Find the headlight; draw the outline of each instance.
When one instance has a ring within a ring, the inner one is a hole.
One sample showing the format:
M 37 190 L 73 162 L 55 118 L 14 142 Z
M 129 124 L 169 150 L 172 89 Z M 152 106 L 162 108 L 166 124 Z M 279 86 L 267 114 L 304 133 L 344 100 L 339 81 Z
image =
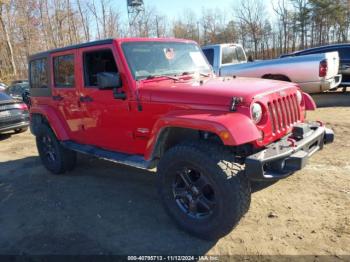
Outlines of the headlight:
M 297 90 L 296 95 L 298 103 L 301 104 L 302 100 L 302 98 L 303 96 L 301 91 Z
M 257 124 L 261 121 L 262 117 L 262 108 L 260 104 L 256 103 L 254 103 L 251 108 L 251 112 L 252 118 L 255 123 L 256 124 Z

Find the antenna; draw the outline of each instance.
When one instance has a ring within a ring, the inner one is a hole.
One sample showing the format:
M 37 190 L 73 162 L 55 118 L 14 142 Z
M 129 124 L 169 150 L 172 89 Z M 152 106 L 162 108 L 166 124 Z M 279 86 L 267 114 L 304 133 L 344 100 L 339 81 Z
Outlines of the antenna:
M 127 0 L 127 6 L 129 25 L 129 29 L 131 36 L 133 32 L 133 28 L 135 32 L 135 26 L 140 22 L 138 18 L 144 13 L 145 9 L 143 0 Z

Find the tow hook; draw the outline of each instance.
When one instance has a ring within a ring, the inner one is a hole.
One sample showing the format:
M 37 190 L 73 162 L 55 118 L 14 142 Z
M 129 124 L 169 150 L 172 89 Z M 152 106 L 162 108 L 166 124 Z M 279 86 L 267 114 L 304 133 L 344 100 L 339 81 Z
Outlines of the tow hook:
M 288 138 L 287 141 L 291 143 L 290 146 L 294 148 L 295 146 L 296 148 L 296 140 L 292 138 Z

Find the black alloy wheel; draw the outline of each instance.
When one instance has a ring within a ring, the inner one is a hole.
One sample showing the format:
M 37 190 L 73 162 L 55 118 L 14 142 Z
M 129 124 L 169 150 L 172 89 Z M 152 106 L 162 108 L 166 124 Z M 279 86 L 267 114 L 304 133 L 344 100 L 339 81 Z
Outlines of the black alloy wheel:
M 191 217 L 196 219 L 200 219 L 205 218 L 213 214 L 213 210 L 216 206 L 215 195 L 214 189 L 206 177 L 200 173 L 200 171 L 193 168 L 186 167 L 178 172 L 175 177 L 173 184 L 173 192 L 174 198 L 179 208 L 186 214 Z

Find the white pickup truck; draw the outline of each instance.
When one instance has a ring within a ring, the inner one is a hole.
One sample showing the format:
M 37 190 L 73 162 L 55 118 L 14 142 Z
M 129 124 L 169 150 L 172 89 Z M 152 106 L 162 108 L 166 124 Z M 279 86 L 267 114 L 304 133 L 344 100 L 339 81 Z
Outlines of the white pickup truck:
M 202 49 L 217 76 L 228 76 L 251 77 L 262 78 L 293 82 L 299 84 L 303 91 L 309 93 L 317 93 L 337 88 L 341 82 L 342 76 L 338 74 L 339 66 L 339 57 L 338 52 L 332 52 L 293 57 L 279 58 L 277 59 L 248 62 L 245 52 L 242 46 L 238 44 L 218 44 L 201 47 Z

